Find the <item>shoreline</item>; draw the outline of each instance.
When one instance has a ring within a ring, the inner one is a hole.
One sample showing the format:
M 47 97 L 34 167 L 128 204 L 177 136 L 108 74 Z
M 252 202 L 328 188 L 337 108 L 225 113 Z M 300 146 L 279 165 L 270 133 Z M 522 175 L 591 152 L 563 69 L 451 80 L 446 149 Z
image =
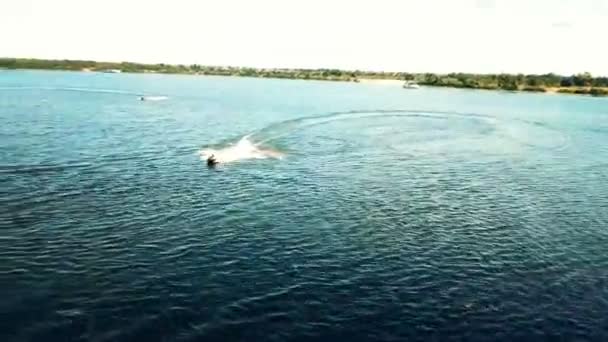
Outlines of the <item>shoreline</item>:
M 107 72 L 85 68 L 80 70 L 64 69 L 24 68 L 4 68 L 0 67 L 0 71 L 30 71 L 28 70 L 43 71 L 76 72 L 87 73 L 112 74 L 133 74 L 156 75 L 200 76 L 246 78 L 281 79 L 285 80 L 304 81 L 338 82 L 353 83 L 381 86 L 392 86 L 401 87 L 405 81 L 388 78 L 366 78 L 344 79 L 320 78 L 297 78 L 276 76 L 236 75 L 232 74 L 212 73 L 183 73 L 161 72 L 153 71 L 149 70 L 133 72 L 128 71 L 114 72 Z M 463 90 L 471 90 L 492 91 L 518 93 L 530 93 L 552 95 L 574 95 L 592 97 L 608 97 L 608 87 L 545 87 L 532 90 L 526 90 L 525 88 L 515 89 L 491 88 L 481 88 L 439 85 L 432 85 L 421 83 L 420 88 L 439 88 Z M 592 89 L 600 90 L 600 94 L 591 94 Z
M 554 94 L 584 95 L 598 97 L 608 97 L 608 77 L 593 77 L 587 73 L 569 76 L 562 76 L 554 74 L 532 75 L 449 73 L 445 74 L 392 72 L 352 71 L 333 69 L 299 69 L 277 68 L 259 68 L 189 65 L 147 64 L 123 62 L 121 63 L 69 60 L 56 60 L 0 58 L 0 70 L 33 70 L 70 71 L 95 73 L 165 74 L 199 76 L 221 76 L 305 80 L 347 82 L 388 86 L 402 86 L 406 80 L 411 80 L 423 87 L 439 87 L 461 89 L 490 90 Z

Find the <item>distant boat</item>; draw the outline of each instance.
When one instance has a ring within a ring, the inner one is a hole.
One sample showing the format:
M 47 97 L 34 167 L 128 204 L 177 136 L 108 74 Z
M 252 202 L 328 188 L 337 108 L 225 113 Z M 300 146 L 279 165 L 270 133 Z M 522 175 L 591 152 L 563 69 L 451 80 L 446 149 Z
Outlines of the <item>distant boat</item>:
M 410 89 L 419 89 L 420 87 L 416 82 L 412 81 L 407 81 L 403 84 L 403 88 Z
M 119 69 L 106 69 L 108 70 L 103 70 L 100 72 L 107 73 L 119 73 L 123 72 Z

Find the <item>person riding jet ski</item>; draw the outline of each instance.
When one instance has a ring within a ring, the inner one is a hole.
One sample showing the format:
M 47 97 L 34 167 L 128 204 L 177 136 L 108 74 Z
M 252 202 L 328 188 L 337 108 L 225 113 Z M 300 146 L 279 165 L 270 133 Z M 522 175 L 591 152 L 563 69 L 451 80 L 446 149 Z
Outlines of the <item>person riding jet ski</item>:
M 212 167 L 213 167 L 219 163 L 213 154 L 212 155 L 208 157 L 207 162 L 207 166 Z

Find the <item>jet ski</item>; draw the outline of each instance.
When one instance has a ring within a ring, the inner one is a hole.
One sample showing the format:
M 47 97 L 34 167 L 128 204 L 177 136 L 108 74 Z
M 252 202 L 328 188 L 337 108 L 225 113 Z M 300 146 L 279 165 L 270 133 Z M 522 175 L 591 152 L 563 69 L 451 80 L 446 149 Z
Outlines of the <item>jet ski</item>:
M 216 166 L 219 162 L 217 160 L 214 155 L 212 155 L 207 158 L 207 165 L 208 167 L 212 167 Z

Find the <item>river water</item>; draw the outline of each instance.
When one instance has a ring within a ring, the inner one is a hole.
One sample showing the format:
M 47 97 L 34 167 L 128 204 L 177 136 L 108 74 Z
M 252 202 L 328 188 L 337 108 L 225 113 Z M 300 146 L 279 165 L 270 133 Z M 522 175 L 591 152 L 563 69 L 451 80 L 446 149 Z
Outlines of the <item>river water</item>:
M 396 85 L 191 76 L 114 74 L 0 70 L 0 294 L 0 338 L 4 341 L 227 341 L 356 340 L 385 341 L 426 340 L 514 340 L 519 339 L 608 340 L 608 99 L 586 97 L 430 88 L 409 91 Z M 211 153 L 221 160 L 217 168 L 208 169 L 204 160 Z

